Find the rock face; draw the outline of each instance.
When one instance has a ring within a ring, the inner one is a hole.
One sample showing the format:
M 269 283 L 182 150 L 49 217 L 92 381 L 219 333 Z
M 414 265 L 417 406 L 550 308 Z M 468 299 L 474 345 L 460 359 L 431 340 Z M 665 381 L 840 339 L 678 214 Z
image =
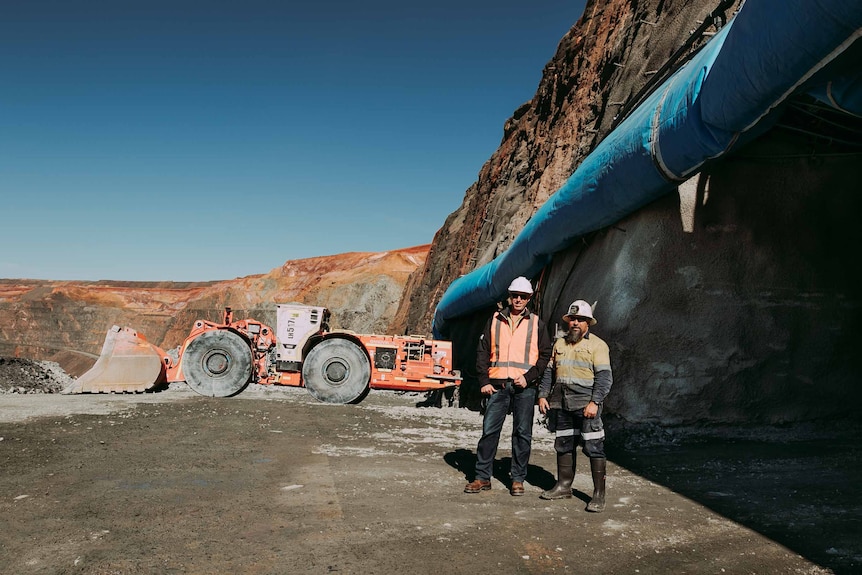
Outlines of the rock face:
M 404 300 L 398 317 L 406 318 L 408 329 L 428 329 L 437 302 L 453 280 L 494 259 L 506 249 L 535 211 L 562 185 L 578 165 L 609 132 L 642 90 L 663 79 L 656 72 L 679 62 L 708 40 L 708 34 L 689 39 L 692 32 L 716 6 L 716 1 L 609 0 L 609 2 L 588 1 L 583 16 L 561 40 L 555 55 L 545 67 L 537 93 L 505 122 L 502 144 L 480 171 L 477 181 L 466 192 L 463 205 L 449 216 L 432 243 L 430 255 Z
M 777 127 L 737 153 L 713 164 L 670 195 L 556 255 L 542 274 L 536 308 L 552 329 L 573 299 L 598 300 L 596 333 L 610 343 L 616 383 L 605 408 L 627 420 L 669 423 L 716 422 L 784 422 L 852 414 L 859 400 L 862 369 L 851 358 L 862 341 L 858 332 L 862 295 L 854 267 L 862 234 L 854 221 L 862 204 L 857 190 L 862 172 L 858 154 L 862 146 L 862 122 L 798 99 L 788 104 Z M 701 26 L 719 2 L 711 1 L 589 1 L 582 18 L 562 40 L 553 59 L 547 64 L 536 95 L 506 122 L 501 146 L 484 166 L 460 208 L 450 215 L 434 239 L 426 264 L 410 279 L 398 316 L 407 331 L 428 329 L 437 303 L 452 280 L 486 263 L 504 251 L 538 207 L 559 188 L 580 162 L 646 93 L 707 40 L 714 27 Z M 460 396 L 470 401 L 475 340 L 489 310 L 453 322 L 448 335 L 456 342 L 456 360 L 467 377 Z M 739 3 L 725 3 L 721 13 L 728 19 Z
M 408 277 L 426 258 L 428 249 L 428 245 L 381 253 L 352 253 L 290 261 L 266 274 L 215 282 L 194 283 L 94 282 L 0 280 L 0 356 L 19 356 L 35 359 L 56 361 L 70 374 L 79 375 L 88 369 L 98 356 L 107 331 L 112 325 L 131 326 L 153 343 L 167 350 L 182 344 L 196 318 L 221 322 L 225 305 L 234 309 L 234 318 L 252 317 L 275 326 L 275 303 L 297 302 L 328 307 L 332 312 L 331 328 L 349 329 L 362 333 L 387 333 Z

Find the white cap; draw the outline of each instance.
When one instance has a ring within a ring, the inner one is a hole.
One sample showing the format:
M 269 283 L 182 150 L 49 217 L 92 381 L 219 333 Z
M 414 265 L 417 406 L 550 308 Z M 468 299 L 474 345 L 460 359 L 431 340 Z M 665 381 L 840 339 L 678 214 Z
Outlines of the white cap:
M 507 290 L 511 293 L 513 292 L 518 293 L 533 294 L 533 288 L 530 282 L 527 278 L 521 276 L 514 279 L 509 286 Z
M 569 321 L 568 317 L 575 317 L 573 316 L 588 318 L 591 326 L 595 325 L 597 321 L 593 316 L 592 308 L 585 300 L 576 300 L 570 304 L 568 311 L 563 317 L 563 321 Z

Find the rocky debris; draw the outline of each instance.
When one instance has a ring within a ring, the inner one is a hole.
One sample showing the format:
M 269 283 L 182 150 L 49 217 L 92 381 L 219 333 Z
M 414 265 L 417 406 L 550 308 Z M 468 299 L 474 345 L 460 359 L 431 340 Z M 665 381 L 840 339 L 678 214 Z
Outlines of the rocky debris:
M 73 382 L 73 378 L 68 375 L 56 362 L 46 361 L 36 361 L 24 358 L 8 357 L 0 357 L 0 394 L 26 394 L 57 393 Z

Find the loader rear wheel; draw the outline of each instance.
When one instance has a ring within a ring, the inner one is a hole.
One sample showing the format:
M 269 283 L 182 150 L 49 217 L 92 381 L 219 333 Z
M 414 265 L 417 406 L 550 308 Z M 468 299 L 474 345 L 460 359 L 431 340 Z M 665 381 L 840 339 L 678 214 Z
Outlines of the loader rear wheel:
M 323 341 L 311 350 L 303 363 L 302 376 L 306 387 L 311 395 L 321 402 L 340 404 L 351 403 L 363 397 L 367 391 L 371 376 L 370 362 L 364 350 L 357 344 L 349 340 L 336 338 Z
M 253 359 L 250 346 L 241 336 L 226 330 L 211 330 L 203 333 L 190 342 L 182 356 L 182 369 L 188 385 L 199 394 L 211 397 L 226 397 L 234 395 L 243 390 L 251 379 Z

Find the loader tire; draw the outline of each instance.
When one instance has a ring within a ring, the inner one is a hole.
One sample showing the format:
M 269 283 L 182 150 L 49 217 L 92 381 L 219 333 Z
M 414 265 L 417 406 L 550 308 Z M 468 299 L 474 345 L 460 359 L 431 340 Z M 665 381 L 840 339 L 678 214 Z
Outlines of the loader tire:
M 367 394 L 371 373 L 370 361 L 364 350 L 357 344 L 347 339 L 333 338 L 321 342 L 309 352 L 302 366 L 302 376 L 306 387 L 312 396 L 323 403 L 345 404 L 355 402 Z
M 229 397 L 242 391 L 251 380 L 253 359 L 249 343 L 237 334 L 226 330 L 211 330 L 203 333 L 190 342 L 182 356 L 182 368 L 187 384 L 196 392 L 207 397 Z

